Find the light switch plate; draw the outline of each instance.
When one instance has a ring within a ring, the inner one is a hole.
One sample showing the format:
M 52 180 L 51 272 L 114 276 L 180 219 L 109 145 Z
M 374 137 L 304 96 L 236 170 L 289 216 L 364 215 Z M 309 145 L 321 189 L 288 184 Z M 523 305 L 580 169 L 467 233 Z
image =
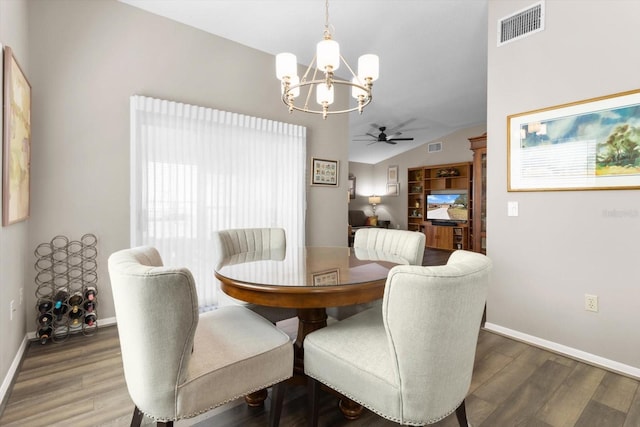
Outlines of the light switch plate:
M 508 216 L 518 216 L 518 202 L 516 201 L 508 201 Z

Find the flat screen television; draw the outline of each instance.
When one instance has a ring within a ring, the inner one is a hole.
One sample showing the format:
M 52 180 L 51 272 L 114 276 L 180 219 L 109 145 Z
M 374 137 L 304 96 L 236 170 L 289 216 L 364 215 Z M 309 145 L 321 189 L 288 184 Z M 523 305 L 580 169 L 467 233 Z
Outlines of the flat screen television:
M 426 219 L 431 220 L 435 222 L 439 221 L 444 222 L 463 222 L 468 220 L 468 193 L 452 193 L 450 194 L 431 194 L 427 195 L 427 208 Z

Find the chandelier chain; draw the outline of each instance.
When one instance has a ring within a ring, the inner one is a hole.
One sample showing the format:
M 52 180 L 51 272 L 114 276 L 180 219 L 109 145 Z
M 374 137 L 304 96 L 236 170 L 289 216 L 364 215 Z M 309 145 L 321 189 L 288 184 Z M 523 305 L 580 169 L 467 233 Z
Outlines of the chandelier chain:
M 329 1 L 325 0 L 325 24 L 324 35 L 324 39 L 331 39 L 332 35 L 329 26 Z

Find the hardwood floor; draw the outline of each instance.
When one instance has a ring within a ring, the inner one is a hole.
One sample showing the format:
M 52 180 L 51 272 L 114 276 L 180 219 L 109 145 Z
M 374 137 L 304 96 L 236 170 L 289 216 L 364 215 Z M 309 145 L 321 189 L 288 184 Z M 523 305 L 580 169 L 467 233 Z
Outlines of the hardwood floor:
M 509 427 L 516 426 L 539 427 L 640 427 L 640 392 L 639 381 L 592 366 L 483 330 L 479 336 L 474 373 L 467 401 L 467 414 L 473 427 Z M 101 328 L 95 336 L 74 335 L 64 342 L 42 345 L 37 342 L 30 343 L 3 412 L 0 417 L 0 426 L 63 426 L 67 427 L 128 426 L 133 408 L 125 385 L 116 326 Z M 255 427 L 267 425 L 269 398 L 265 408 L 250 409 L 240 399 L 194 419 L 176 422 L 176 427 L 187 426 Z M 326 392 L 321 399 L 320 426 L 343 427 L 398 426 L 366 410 L 361 418 L 355 421 L 345 421 L 337 407 L 337 400 Z M 297 427 L 306 425 L 306 389 L 302 387 L 288 387 L 280 426 Z M 425 266 L 445 263 L 449 252 L 429 251 L 425 256 Z M 433 426 L 439 427 L 455 427 L 457 423 L 453 414 Z M 290 334 L 296 329 L 295 322 L 278 324 Z M 144 425 L 151 425 L 151 421 L 145 418 Z
M 640 394 L 638 381 L 619 375 L 483 330 L 480 334 L 473 377 L 467 402 L 468 417 L 474 427 L 504 427 L 519 426 L 542 427 L 578 426 L 583 427 L 640 427 Z M 93 337 L 71 336 L 65 343 L 41 345 L 37 342 L 31 342 L 0 421 L 0 426 L 128 426 L 133 408 L 124 380 L 116 326 L 103 328 Z M 268 399 L 266 408 L 250 409 L 240 399 L 194 419 L 177 422 L 175 426 L 266 426 L 268 418 Z M 367 411 L 357 421 L 348 421 L 342 418 L 335 398 L 327 393 L 321 398 L 320 425 L 337 427 L 392 426 L 398 425 Z M 306 426 L 306 389 L 302 387 L 288 387 L 286 394 L 281 427 Z M 458 426 L 453 415 L 434 425 L 438 427 Z

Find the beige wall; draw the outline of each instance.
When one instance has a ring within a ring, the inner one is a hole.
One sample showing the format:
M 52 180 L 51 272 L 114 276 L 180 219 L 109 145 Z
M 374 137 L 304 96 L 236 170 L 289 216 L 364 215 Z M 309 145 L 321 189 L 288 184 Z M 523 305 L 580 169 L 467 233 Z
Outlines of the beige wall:
M 640 55 L 630 54 L 640 42 L 636 19 L 640 14 L 640 2 L 623 0 L 597 1 L 546 0 L 546 30 L 517 41 L 496 48 L 496 21 L 534 3 L 528 0 L 490 0 L 488 29 L 488 253 L 494 260 L 495 266 L 488 304 L 488 322 L 505 332 L 580 356 L 584 353 L 593 361 L 640 376 L 640 335 L 636 331 L 640 323 L 638 271 L 640 224 L 640 194 L 637 190 L 546 192 L 506 192 L 506 119 L 508 115 L 639 88 Z M 595 313 L 584 311 L 585 293 L 598 295 L 600 311 Z M 520 216 L 507 217 L 507 201 L 518 201 Z M 618 217 L 606 216 L 605 210 L 615 209 L 636 214 Z
M 6 375 L 13 363 L 19 363 L 15 359 L 19 348 L 24 339 L 27 327 L 33 328 L 35 323 L 27 321 L 26 308 L 33 306 L 26 298 L 20 305 L 20 289 L 24 293 L 29 293 L 33 291 L 31 275 L 32 261 L 30 256 L 33 251 L 28 244 L 29 227 L 32 221 L 28 220 L 5 227 L 0 227 L 0 380 L 5 379 L 0 388 L 0 400 L 3 393 L 8 386 Z M 24 72 L 29 77 L 32 69 L 28 55 L 27 12 L 27 1 L 4 1 L 0 0 L 0 45 L 9 46 Z M 11 321 L 9 309 L 12 299 L 15 304 L 15 311 Z M 0 117 L 0 130 L 2 127 L 2 117 Z M 2 71 L 0 66 L 0 77 L 2 77 Z

